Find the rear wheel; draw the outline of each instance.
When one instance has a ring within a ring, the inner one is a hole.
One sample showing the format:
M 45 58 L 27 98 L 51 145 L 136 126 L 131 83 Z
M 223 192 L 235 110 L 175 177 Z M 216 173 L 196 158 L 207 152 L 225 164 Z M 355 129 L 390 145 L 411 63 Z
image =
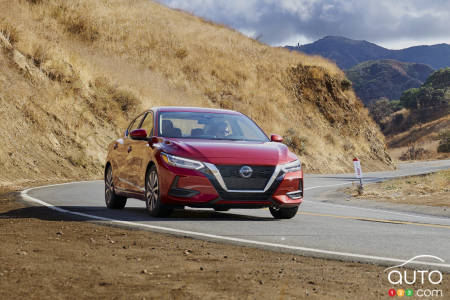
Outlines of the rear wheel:
M 296 207 L 282 208 L 270 207 L 270 211 L 272 215 L 275 219 L 290 219 L 294 217 L 297 213 L 299 207 L 297 205 Z
M 148 172 L 146 176 L 145 193 L 145 199 L 147 211 L 151 216 L 158 217 L 164 217 L 169 215 L 173 210 L 161 202 L 159 182 L 157 171 L 155 166 L 152 166 Z
M 113 167 L 109 166 L 106 172 L 105 183 L 105 203 L 107 208 L 114 209 L 122 209 L 126 206 L 127 198 L 116 194 L 115 191 L 114 187 L 113 178 L 112 168 Z

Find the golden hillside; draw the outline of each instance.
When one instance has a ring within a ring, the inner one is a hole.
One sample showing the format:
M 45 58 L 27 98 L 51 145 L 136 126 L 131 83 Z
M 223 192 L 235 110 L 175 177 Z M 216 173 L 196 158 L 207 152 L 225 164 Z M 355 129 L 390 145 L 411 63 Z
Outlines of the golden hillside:
M 105 146 L 124 129 L 132 116 L 145 108 L 160 105 L 173 105 L 219 107 L 237 110 L 247 114 L 259 123 L 267 133 L 278 133 L 287 137 L 286 142 L 301 156 L 307 171 L 324 172 L 350 171 L 354 154 L 362 159 L 365 169 L 386 168 L 390 163 L 382 135 L 348 85 L 343 72 L 327 60 L 264 45 L 228 28 L 216 25 L 186 13 L 174 10 L 147 0 L 16 0 L 0 0 L 0 139 L 2 146 L 0 153 L 0 185 L 10 185 L 18 182 L 97 177 L 101 174 L 105 156 Z

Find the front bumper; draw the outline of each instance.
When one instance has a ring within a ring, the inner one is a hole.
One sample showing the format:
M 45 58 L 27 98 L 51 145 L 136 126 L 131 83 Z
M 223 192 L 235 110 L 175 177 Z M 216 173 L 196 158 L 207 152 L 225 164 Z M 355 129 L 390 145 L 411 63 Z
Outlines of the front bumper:
M 301 204 L 303 197 L 303 175 L 302 171 L 298 171 L 286 173 L 277 167 L 268 182 L 265 188 L 261 190 L 228 190 L 217 169 L 214 165 L 208 163 L 206 168 L 199 170 L 191 170 L 172 166 L 162 163 L 159 168 L 162 198 L 165 203 L 173 205 L 197 207 L 216 207 L 239 208 L 256 208 L 273 206 L 282 207 L 286 207 L 297 206 Z

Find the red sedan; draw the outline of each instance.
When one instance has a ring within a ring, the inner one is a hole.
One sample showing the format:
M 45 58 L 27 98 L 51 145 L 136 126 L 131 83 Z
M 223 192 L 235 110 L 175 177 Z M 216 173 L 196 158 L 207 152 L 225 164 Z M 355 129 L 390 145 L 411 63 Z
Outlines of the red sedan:
M 148 213 L 153 216 L 167 216 L 174 208 L 191 207 L 209 207 L 221 212 L 232 208 L 256 208 L 269 207 L 274 218 L 287 219 L 295 216 L 303 197 L 303 174 L 300 161 L 282 142 L 282 137 L 273 134 L 270 139 L 265 134 L 253 121 L 243 114 L 234 111 L 226 110 L 187 107 L 157 107 L 140 114 L 130 124 L 122 137 L 109 144 L 105 170 L 105 200 L 107 208 L 120 209 L 125 207 L 127 198 L 137 198 L 145 201 Z

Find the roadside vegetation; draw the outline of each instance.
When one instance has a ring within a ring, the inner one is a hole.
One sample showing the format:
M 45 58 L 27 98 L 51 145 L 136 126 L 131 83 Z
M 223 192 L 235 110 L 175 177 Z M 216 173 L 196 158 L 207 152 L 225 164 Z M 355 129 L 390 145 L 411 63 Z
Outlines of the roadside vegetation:
M 369 105 L 369 110 L 371 115 L 382 131 L 386 135 L 391 156 L 395 159 L 406 160 L 426 159 L 445 158 L 449 156 L 450 151 L 446 134 L 450 128 L 450 68 L 445 68 L 434 72 L 425 82 L 420 88 L 414 88 L 404 91 L 399 100 L 390 100 L 386 98 L 381 98 Z
M 161 105 L 175 105 L 217 107 L 241 111 L 256 120 L 268 134 L 273 133 L 289 136 L 293 127 L 297 136 L 290 145 L 302 157 L 306 171 L 323 172 L 351 171 L 351 158 L 358 155 L 370 169 L 390 167 L 390 158 L 386 152 L 384 138 L 351 88 L 344 74 L 334 63 L 316 56 L 310 56 L 280 48 L 270 47 L 228 28 L 147 0 L 104 1 L 84 0 L 63 1 L 51 0 L 0 0 L 0 140 L 4 146 L 0 151 L 0 163 L 8 172 L 0 173 L 0 186 L 45 179 L 54 180 L 62 178 L 97 178 L 101 176 L 106 146 L 111 140 L 120 135 L 132 116 L 146 108 Z
M 450 111 L 450 68 L 445 68 L 434 72 L 425 82 L 421 87 L 409 89 L 403 92 L 399 100 L 390 100 L 386 98 L 381 98 L 370 105 L 369 109 L 374 119 L 380 126 L 383 132 L 387 135 L 395 134 L 409 129 L 418 124 L 423 124 L 440 118 L 448 115 Z
M 447 170 L 425 175 L 404 177 L 390 180 L 380 183 L 365 185 L 364 190 L 362 194 L 358 193 L 357 186 L 346 189 L 346 192 L 357 198 L 383 202 L 389 202 L 403 204 L 424 205 L 431 206 L 450 207 L 450 170 Z

